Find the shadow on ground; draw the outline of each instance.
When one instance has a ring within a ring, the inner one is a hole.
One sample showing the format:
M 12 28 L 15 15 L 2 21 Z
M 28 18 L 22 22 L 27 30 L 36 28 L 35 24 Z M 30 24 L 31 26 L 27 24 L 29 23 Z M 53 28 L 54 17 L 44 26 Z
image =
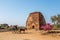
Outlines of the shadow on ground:
M 25 40 L 31 40 L 29 39 L 22 39 Z
M 21 32 L 16 32 L 12 31 L 13 34 L 34 34 L 31 32 L 23 32 L 19 33 Z

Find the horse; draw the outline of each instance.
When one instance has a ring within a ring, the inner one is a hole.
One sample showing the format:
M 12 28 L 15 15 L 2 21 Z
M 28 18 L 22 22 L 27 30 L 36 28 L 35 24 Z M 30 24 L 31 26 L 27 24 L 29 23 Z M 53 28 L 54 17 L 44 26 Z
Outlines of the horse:
M 27 28 L 23 27 L 18 28 L 17 26 L 14 26 L 13 31 L 14 29 L 15 34 L 18 30 L 21 34 L 22 30 L 25 34 L 25 30 L 27 30 Z
M 25 30 L 27 30 L 27 28 L 21 28 L 19 29 L 21 34 L 22 30 L 25 34 Z

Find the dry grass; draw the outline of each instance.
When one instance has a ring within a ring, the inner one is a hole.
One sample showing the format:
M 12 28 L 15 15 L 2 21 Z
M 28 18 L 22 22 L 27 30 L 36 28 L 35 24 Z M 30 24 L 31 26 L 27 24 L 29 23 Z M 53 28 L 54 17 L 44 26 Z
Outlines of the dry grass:
M 22 34 L 18 33 L 8 32 L 0 32 L 0 40 L 60 40 L 60 33 L 56 34 L 49 34 L 43 35 L 38 31 L 33 30 L 29 30 L 24 33 L 20 33 Z

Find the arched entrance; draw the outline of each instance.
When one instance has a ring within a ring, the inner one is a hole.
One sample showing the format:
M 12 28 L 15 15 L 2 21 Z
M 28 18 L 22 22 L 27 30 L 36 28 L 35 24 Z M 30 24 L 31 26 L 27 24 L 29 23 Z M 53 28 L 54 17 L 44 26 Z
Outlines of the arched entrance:
M 33 25 L 32 28 L 33 29 L 36 27 Z

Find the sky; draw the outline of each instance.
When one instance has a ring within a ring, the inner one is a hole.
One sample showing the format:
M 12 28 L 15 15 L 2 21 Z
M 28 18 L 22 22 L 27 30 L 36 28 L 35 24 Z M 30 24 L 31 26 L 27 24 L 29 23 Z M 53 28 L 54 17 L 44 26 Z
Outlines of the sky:
M 60 0 L 0 0 L 0 24 L 6 23 L 10 25 L 16 25 L 25 26 L 26 25 L 26 21 L 28 17 L 31 12 L 41 12 L 43 15 L 47 23 L 51 23 L 51 16 L 53 16 L 59 14 L 60 14 Z

